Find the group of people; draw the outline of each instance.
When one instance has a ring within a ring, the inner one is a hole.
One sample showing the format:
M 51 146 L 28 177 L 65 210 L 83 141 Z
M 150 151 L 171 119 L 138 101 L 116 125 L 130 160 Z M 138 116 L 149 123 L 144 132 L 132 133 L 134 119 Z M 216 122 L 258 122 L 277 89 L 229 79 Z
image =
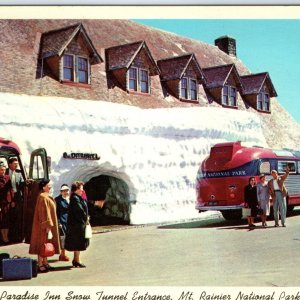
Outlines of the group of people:
M 281 225 L 286 228 L 286 217 L 287 203 L 286 205 L 287 190 L 284 184 L 284 182 L 288 176 L 289 172 L 289 168 L 287 168 L 285 172 L 281 177 L 276 170 L 271 170 L 272 179 L 267 182 L 264 174 L 260 174 L 260 181 L 257 185 L 255 177 L 250 177 L 248 185 L 245 187 L 244 191 L 245 207 L 250 208 L 250 212 L 247 218 L 249 227 L 255 227 L 254 220 L 259 215 L 261 219 L 263 228 L 267 226 L 266 220 L 270 213 L 270 202 L 272 202 L 275 225 L 275 227 L 279 227 L 279 216 L 280 214 Z
M 82 268 L 86 267 L 81 261 L 80 256 L 80 252 L 86 250 L 89 245 L 89 238 L 86 238 L 85 233 L 86 224 L 89 224 L 88 205 L 87 197 L 84 188 L 84 183 L 81 181 L 75 181 L 70 187 L 66 184 L 61 185 L 59 197 L 52 198 L 52 182 L 49 180 L 41 180 L 39 183 L 39 193 L 36 202 L 34 213 L 29 252 L 38 256 L 38 272 L 43 273 L 55 269 L 49 265 L 47 257 L 41 255 L 41 247 L 50 241 L 53 245 L 55 250 L 55 254 L 59 254 L 59 261 L 69 261 L 70 259 L 66 254 L 66 250 L 75 253 L 72 262 L 73 267 L 77 267 Z M 0 161 L 0 242 L 7 244 L 11 242 L 18 242 L 23 240 L 22 231 L 23 201 L 22 191 L 26 185 L 34 182 L 29 179 L 25 181 L 18 167 L 19 163 L 17 157 L 10 157 L 7 162 L 8 168 L 4 162 Z M 105 200 L 96 200 L 93 204 L 102 208 L 104 204 Z
M 41 249 L 44 244 L 50 241 L 54 246 L 55 250 L 55 254 L 59 254 L 59 260 L 64 261 L 69 261 L 69 258 L 66 254 L 65 250 L 74 252 L 74 256 L 72 262 L 73 267 L 77 267 L 82 268 L 87 267 L 80 261 L 80 252 L 86 250 L 89 245 L 89 239 L 85 237 L 85 228 L 89 219 L 88 212 L 88 206 L 84 190 L 84 183 L 80 181 L 75 181 L 71 186 L 71 194 L 67 184 L 62 185 L 60 191 L 60 195 L 54 199 L 51 196 L 50 191 L 52 188 L 52 183 L 48 180 L 42 180 L 39 184 L 40 192 L 38 196 L 35 208 L 29 252 L 38 256 L 38 272 L 43 273 L 53 270 L 53 266 L 49 265 L 47 257 L 41 255 Z
M 15 157 L 13 157 L 8 160 L 8 169 L 2 161 L 0 161 L 0 232 L 1 242 L 5 244 L 9 243 L 11 238 L 12 242 L 16 241 L 20 241 L 21 237 L 22 227 L 22 206 L 23 204 L 21 192 L 24 181 L 22 176 L 20 170 L 18 170 L 18 159 Z

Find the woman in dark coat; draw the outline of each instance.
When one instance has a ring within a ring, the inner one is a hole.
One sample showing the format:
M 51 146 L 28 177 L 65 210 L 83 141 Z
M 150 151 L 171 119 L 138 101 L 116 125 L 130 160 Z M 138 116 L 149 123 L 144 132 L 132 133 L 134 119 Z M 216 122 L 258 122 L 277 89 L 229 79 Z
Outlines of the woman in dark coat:
M 83 187 L 83 182 L 77 181 L 72 184 L 71 189 L 71 194 L 69 208 L 67 224 L 65 244 L 65 249 L 69 251 L 74 251 L 74 258 L 72 262 L 74 267 L 80 267 L 82 268 L 86 266 L 80 262 L 80 251 L 85 251 L 89 244 L 89 239 L 85 239 L 85 226 L 88 220 L 88 211 L 87 202 L 81 198 Z
M 258 205 L 257 192 L 256 181 L 255 177 L 250 177 L 249 179 L 249 183 L 246 187 L 245 185 L 244 194 L 244 200 L 246 205 L 245 206 L 251 209 L 251 213 L 249 217 L 248 215 L 248 223 L 249 227 L 255 227 L 254 223 L 254 219 L 257 215 L 258 211 Z

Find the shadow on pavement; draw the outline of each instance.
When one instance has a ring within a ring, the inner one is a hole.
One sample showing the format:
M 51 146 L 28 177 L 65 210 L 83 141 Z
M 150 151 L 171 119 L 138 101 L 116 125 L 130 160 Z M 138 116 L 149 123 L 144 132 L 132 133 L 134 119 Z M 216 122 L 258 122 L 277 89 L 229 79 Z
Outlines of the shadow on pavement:
M 216 218 L 201 220 L 188 222 L 172 224 L 158 226 L 159 229 L 185 229 L 200 228 L 198 229 L 205 228 L 212 228 L 228 226 L 237 226 L 246 225 L 248 221 L 244 220 L 224 220 L 226 219 L 219 217 L 221 218 Z
M 53 271 L 52 269 L 51 272 L 64 271 L 73 269 L 73 267 L 71 266 L 62 266 L 58 267 L 54 267 Z
M 171 224 L 161 225 L 156 228 L 161 229 L 187 229 L 200 228 L 198 229 L 205 228 L 218 228 L 221 230 L 226 230 L 230 229 L 239 230 L 246 230 L 251 231 L 259 229 L 263 229 L 263 230 L 267 229 L 274 228 L 273 223 L 274 222 L 273 218 L 267 218 L 270 223 L 268 227 L 264 227 L 257 225 L 253 228 L 249 228 L 247 224 L 247 219 L 233 220 L 226 220 L 221 216 L 213 216 L 212 218 L 194 221 L 190 221 L 186 222 Z M 295 217 L 300 216 L 300 209 L 296 209 L 288 214 L 288 218 L 292 218 Z M 260 218 L 257 218 L 256 222 L 260 222 Z

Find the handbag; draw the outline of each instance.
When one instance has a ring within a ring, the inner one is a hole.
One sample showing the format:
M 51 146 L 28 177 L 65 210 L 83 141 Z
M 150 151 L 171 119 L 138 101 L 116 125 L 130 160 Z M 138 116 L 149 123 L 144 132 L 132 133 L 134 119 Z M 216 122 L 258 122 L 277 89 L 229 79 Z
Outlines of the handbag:
M 88 239 L 92 238 L 92 228 L 90 224 L 88 222 L 85 226 L 85 238 Z
M 48 242 L 43 244 L 40 250 L 40 256 L 45 257 L 49 257 L 54 255 L 55 254 L 55 250 L 54 245 L 50 242 Z
M 243 207 L 242 210 L 242 216 L 243 218 L 247 218 L 247 217 L 251 216 L 251 208 L 249 208 Z

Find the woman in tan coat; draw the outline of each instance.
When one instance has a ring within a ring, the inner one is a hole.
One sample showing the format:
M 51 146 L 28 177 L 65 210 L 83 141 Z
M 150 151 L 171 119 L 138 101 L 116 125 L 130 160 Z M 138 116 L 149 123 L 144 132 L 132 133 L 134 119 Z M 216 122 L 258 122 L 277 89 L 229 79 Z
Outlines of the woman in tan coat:
M 47 257 L 42 257 L 40 254 L 41 247 L 47 242 L 52 242 L 55 248 L 55 253 L 59 254 L 61 250 L 60 247 L 59 235 L 55 201 L 53 199 L 49 194 L 51 187 L 50 180 L 42 180 L 39 185 L 40 193 L 37 199 L 34 215 L 29 253 L 38 255 L 38 271 L 41 273 L 47 272 L 54 269 L 48 264 Z M 51 239 L 49 239 L 49 235 L 52 235 Z

